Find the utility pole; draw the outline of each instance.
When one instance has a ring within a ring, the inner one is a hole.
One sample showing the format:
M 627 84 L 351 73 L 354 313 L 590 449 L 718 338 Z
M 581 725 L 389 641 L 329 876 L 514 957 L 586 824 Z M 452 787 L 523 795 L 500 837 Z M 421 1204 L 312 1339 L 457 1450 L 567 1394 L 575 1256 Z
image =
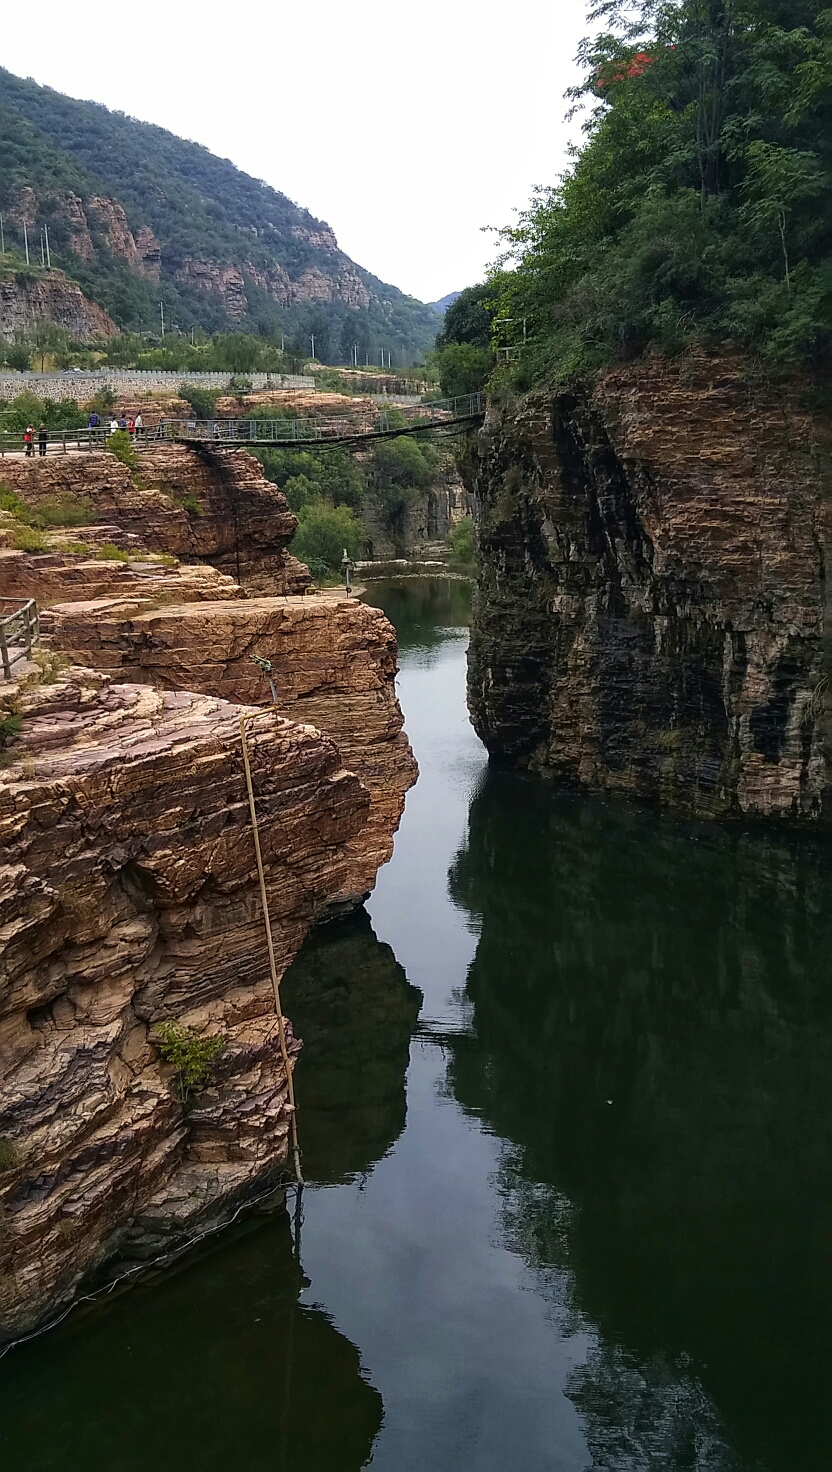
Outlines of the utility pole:
M 5 256 L 5 247 L 4 232 L 3 217 L 0 213 L 0 252 L 4 258 Z
M 311 334 L 311 344 L 312 354 L 311 354 L 313 361 L 315 358 L 315 343 L 314 334 Z
M 39 231 L 41 260 L 42 268 L 45 268 L 45 255 L 43 231 L 41 227 L 40 233 Z
M 161 337 L 163 341 L 165 333 L 164 313 L 164 309 L 163 302 L 160 301 L 160 309 L 161 331 Z
M 48 232 L 48 225 L 44 224 L 44 232 L 46 248 L 47 266 L 51 271 L 51 257 Z
M 25 256 L 26 264 L 29 266 L 30 262 L 28 240 L 28 236 L 26 223 L 24 220 L 23 224 L 24 242 Z

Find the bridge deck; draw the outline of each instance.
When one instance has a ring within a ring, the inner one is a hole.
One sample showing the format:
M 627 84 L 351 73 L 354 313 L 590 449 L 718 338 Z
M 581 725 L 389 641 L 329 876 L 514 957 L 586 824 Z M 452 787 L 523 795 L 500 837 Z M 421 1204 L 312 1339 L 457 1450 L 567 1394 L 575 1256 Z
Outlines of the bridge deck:
M 340 414 L 269 418 L 253 415 L 249 417 L 204 419 L 186 418 L 164 419 L 142 430 L 136 437 L 137 447 L 173 442 L 224 448 L 298 448 L 307 444 L 348 446 L 430 430 L 450 431 L 481 420 L 485 411 L 484 395 L 477 393 L 432 402 L 387 407 L 375 405 Z M 110 426 L 50 432 L 40 444 L 37 432 L 29 453 L 38 456 L 49 451 L 67 453 L 73 450 L 106 448 Z M 23 432 L 5 432 L 0 435 L 0 455 L 23 453 Z

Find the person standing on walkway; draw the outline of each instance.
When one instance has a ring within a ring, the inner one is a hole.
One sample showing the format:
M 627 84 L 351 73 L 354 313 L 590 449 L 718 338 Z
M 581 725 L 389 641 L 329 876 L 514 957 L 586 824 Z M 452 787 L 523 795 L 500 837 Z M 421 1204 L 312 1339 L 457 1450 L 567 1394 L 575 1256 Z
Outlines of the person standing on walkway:
M 137 439 L 142 438 L 144 429 L 142 413 L 140 411 L 136 414 L 134 424 L 135 434 Z
M 45 425 L 42 421 L 39 426 L 38 434 L 39 456 L 45 456 L 47 452 L 47 447 L 48 433 Z
M 26 429 L 23 436 L 26 457 L 31 457 L 34 453 L 34 426 L 30 424 Z
M 110 429 L 109 431 L 110 435 L 115 434 L 119 428 L 119 424 L 117 419 L 113 417 L 110 422 Z

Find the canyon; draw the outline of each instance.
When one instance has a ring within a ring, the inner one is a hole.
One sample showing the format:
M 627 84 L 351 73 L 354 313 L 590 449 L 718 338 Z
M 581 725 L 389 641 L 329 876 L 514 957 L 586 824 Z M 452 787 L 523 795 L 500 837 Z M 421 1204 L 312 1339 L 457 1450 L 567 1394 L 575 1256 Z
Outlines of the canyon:
M 657 356 L 608 373 L 583 392 L 538 391 L 492 410 L 467 459 L 466 479 L 474 502 L 480 562 L 469 656 L 469 705 L 475 727 L 491 753 L 581 787 L 648 798 L 696 815 L 829 821 L 829 674 L 826 581 L 830 540 L 829 421 L 804 382 L 769 383 L 737 359 L 699 354 L 670 362 Z
M 0 685 L 0 830 L 4 851 L 0 935 L 0 1340 L 20 1337 L 61 1312 L 82 1290 L 165 1254 L 230 1218 L 242 1202 L 280 1178 L 286 1160 L 290 1110 L 269 973 L 240 738 L 240 716 L 250 715 L 248 742 L 278 972 L 282 976 L 312 925 L 360 906 L 390 852 L 407 790 L 418 775 L 395 694 L 396 634 L 381 612 L 340 596 L 307 593 L 309 574 L 286 550 L 297 524 L 284 498 L 251 457 L 160 446 L 142 451 L 132 472 L 106 451 L 4 462 L 3 479 L 28 507 L 82 500 L 96 524 L 73 529 L 90 547 L 31 555 L 9 546 L 12 513 L 0 517 L 0 574 L 4 596 L 38 599 L 46 642 L 19 678 Z M 190 1098 L 163 1044 L 171 1022 L 190 1040 L 214 1041 L 219 1054 Z M 96 557 L 96 536 L 126 549 L 125 562 Z M 253 653 L 270 660 L 278 699 L 275 708 Z M 287 1023 L 291 1058 L 299 1047 Z

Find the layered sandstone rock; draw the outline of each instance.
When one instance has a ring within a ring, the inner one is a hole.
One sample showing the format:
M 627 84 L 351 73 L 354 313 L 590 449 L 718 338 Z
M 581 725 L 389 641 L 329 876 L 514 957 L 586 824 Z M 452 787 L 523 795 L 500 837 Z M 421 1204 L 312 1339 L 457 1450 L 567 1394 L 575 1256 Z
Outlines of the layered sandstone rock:
M 42 609 L 55 602 L 86 601 L 93 599 L 145 599 L 154 605 L 195 601 L 242 599 L 246 594 L 233 579 L 210 566 L 200 564 L 168 566 L 158 562 L 131 561 L 126 563 L 87 555 L 56 552 L 35 555 L 13 550 L 0 550 L 0 588 L 4 597 L 18 599 L 34 598 Z M 107 528 L 110 537 L 117 535 L 117 529 Z
M 285 551 L 298 523 L 279 488 L 264 477 L 259 463 L 247 452 L 220 453 L 208 448 L 197 450 L 174 443 L 144 446 L 138 450 L 138 473 L 133 473 L 106 450 L 32 458 L 5 457 L 1 479 L 34 510 L 45 503 L 73 499 L 82 501 L 95 521 L 105 521 L 137 547 L 172 554 L 188 562 L 206 561 L 254 592 L 273 594 L 300 593 L 312 582 L 307 569 Z M 84 529 L 72 528 L 72 537 L 83 537 Z
M 106 671 L 114 678 L 142 681 L 163 689 L 190 690 L 245 703 L 266 703 L 270 687 L 252 655 L 270 660 L 279 709 L 292 719 L 314 725 L 337 743 L 345 764 L 358 775 L 371 794 L 370 814 L 360 835 L 346 843 L 351 859 L 347 886 L 342 894 L 333 893 L 333 905 L 352 905 L 372 888 L 377 868 L 389 858 L 407 792 L 418 771 L 402 727 L 403 721 L 395 690 L 397 651 L 395 630 L 380 610 L 352 600 L 310 594 L 302 598 L 263 599 L 151 609 L 136 603 L 73 603 L 54 607 L 49 614 L 53 646 L 80 662 Z
M 116 1252 L 146 1254 L 222 1214 L 245 1188 L 285 1160 L 288 1123 L 286 1088 L 269 981 L 236 707 L 210 696 L 112 684 L 102 676 L 76 669 L 63 681 L 17 693 L 24 723 L 0 783 L 0 841 L 3 849 L 0 936 L 0 1335 L 16 1335 L 52 1312 L 96 1266 Z M 326 735 L 268 712 L 249 726 L 252 768 L 278 966 L 282 973 L 314 918 L 349 887 L 354 858 L 349 846 L 365 824 L 370 796 Z M 170 1067 L 161 1061 L 156 1026 L 168 1018 L 221 1038 L 225 1046 L 209 1084 L 188 1110 L 180 1103 Z
M 470 456 L 468 476 L 475 499 L 481 562 L 469 659 L 469 702 L 476 728 L 490 750 L 588 785 L 651 797 L 702 814 L 827 818 L 827 692 L 829 673 L 825 572 L 829 550 L 828 426 L 811 415 L 798 387 L 751 384 L 736 361 L 702 359 L 669 364 L 654 360 L 610 374 L 587 396 L 537 393 L 515 408 L 493 411 Z
M 89 343 L 116 335 L 118 329 L 105 310 L 85 296 L 78 285 L 70 280 L 60 271 L 52 269 L 31 276 L 9 272 L 0 276 L 0 337 L 12 342 L 17 335 L 29 333 L 35 321 L 49 321 L 67 330 L 74 341 Z

